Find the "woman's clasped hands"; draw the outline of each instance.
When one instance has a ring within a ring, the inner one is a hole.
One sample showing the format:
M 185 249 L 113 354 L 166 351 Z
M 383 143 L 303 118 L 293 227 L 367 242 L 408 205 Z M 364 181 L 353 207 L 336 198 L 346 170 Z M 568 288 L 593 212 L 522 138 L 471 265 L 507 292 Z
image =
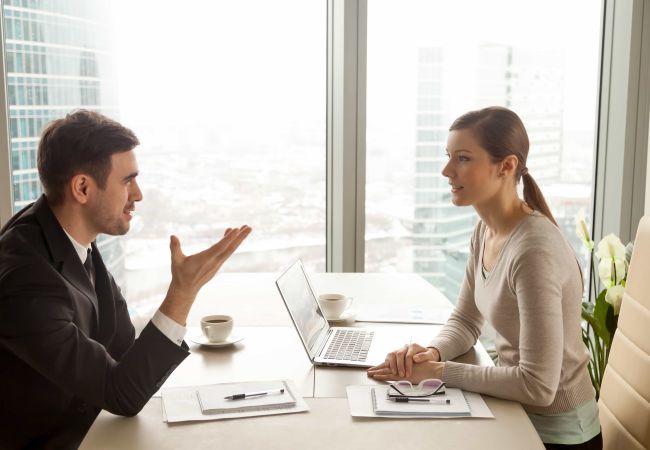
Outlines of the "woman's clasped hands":
M 402 379 L 417 383 L 425 379 L 434 378 L 441 379 L 444 366 L 444 362 L 440 362 L 440 355 L 437 349 L 433 348 L 426 348 L 416 344 L 405 345 L 401 348 L 388 354 L 384 362 L 367 370 L 368 377 L 384 381 Z

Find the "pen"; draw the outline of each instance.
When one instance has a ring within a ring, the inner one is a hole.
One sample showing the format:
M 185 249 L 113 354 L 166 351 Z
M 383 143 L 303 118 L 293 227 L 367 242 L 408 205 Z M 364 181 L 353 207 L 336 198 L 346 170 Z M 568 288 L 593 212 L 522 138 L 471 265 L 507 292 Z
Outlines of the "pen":
M 236 394 L 224 397 L 224 399 L 229 400 L 237 400 L 244 399 L 252 397 L 256 397 L 274 394 L 283 394 L 285 390 L 283 389 L 276 389 L 272 390 L 258 392 L 255 392 Z
M 451 404 L 450 399 L 426 399 L 422 398 L 402 397 L 390 397 L 389 400 L 396 402 L 402 403 L 417 402 L 424 402 L 439 405 L 447 405 Z

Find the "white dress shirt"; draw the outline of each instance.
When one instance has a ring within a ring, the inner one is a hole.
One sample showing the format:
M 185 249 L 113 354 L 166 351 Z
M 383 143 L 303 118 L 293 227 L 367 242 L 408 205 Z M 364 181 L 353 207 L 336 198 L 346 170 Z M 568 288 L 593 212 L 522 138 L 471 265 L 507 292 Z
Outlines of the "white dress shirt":
M 182 343 L 186 332 L 186 328 L 168 317 L 158 309 L 152 318 L 151 321 L 168 339 L 180 346 Z M 88 250 L 92 250 L 91 245 L 84 246 L 78 242 L 64 229 L 65 233 L 70 240 L 81 261 L 82 265 L 85 263 L 88 256 L 89 255 Z

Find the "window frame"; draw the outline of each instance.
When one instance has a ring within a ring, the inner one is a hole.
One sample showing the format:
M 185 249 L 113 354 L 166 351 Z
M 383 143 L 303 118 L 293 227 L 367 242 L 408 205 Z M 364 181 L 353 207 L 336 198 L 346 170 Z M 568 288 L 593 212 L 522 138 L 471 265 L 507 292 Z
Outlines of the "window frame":
M 0 228 L 13 214 L 13 184 L 11 156 L 8 105 L 5 59 L 4 7 L 0 1 Z
M 606 234 L 616 233 L 624 243 L 633 239 L 640 219 L 644 214 L 645 188 L 647 180 L 647 164 L 650 98 L 650 16 L 650 6 L 647 2 L 628 0 L 621 1 L 605 0 L 603 6 L 603 20 L 600 92 L 597 124 L 596 165 L 595 169 L 593 229 L 596 242 Z

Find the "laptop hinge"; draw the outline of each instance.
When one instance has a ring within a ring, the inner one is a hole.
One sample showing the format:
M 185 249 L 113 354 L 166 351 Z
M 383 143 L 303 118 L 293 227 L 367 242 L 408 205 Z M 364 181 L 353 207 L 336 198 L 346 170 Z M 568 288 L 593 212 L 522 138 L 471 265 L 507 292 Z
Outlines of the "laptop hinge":
M 326 334 L 324 339 L 322 339 L 321 343 L 319 343 L 317 355 L 315 358 L 321 356 L 322 353 L 326 345 L 329 340 L 329 336 L 330 336 L 333 330 L 329 327 L 328 330 Z

